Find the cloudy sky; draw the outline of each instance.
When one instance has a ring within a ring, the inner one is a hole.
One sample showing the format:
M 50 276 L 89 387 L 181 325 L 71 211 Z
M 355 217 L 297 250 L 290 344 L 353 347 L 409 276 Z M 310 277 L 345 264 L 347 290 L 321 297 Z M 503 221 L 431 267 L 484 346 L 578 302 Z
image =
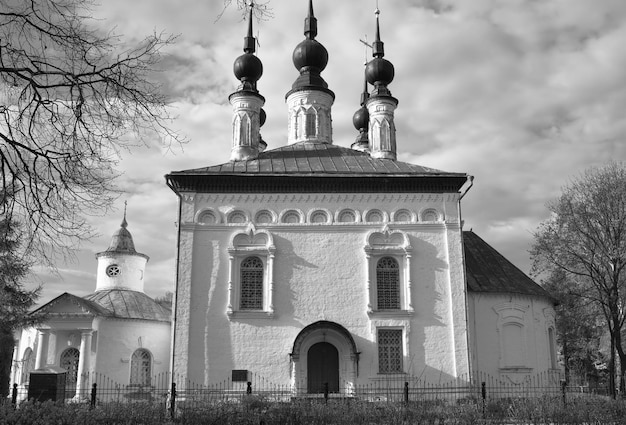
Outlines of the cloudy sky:
M 396 77 L 389 87 L 400 103 L 396 112 L 398 160 L 475 176 L 475 184 L 465 197 L 462 206 L 466 230 L 471 228 L 526 273 L 530 270 L 529 251 L 534 230 L 548 215 L 544 204 L 559 195 L 561 187 L 588 167 L 626 158 L 626 0 L 379 0 L 382 39 L 385 43 L 386 58 L 395 65 Z M 167 151 L 156 144 L 127 153 L 119 165 L 124 174 L 117 184 L 125 191 L 110 216 L 92 221 L 101 236 L 82 246 L 73 264 L 60 264 L 58 276 L 38 269 L 44 288 L 42 303 L 65 291 L 82 296 L 95 290 L 95 253 L 105 250 L 122 217 L 124 200 L 128 200 L 128 222 L 138 250 L 150 256 L 145 291 L 156 297 L 174 289 L 175 267 L 177 198 L 166 186 L 164 176 L 167 172 L 228 162 L 231 141 L 230 124 L 232 113 L 227 98 L 239 83 L 232 74 L 233 61 L 241 52 L 247 24 L 234 6 L 227 8 L 221 18 L 223 0 L 107 0 L 94 10 L 98 25 L 112 27 L 128 41 L 138 40 L 156 30 L 179 35 L 176 45 L 167 51 L 159 76 L 178 116 L 173 125 L 190 140 L 185 146 Z M 334 143 L 348 148 L 357 135 L 350 119 L 359 106 L 365 50 L 359 39 L 374 39 L 376 0 L 314 0 L 319 32 L 317 39 L 329 50 L 330 62 L 322 75 L 336 95 L 333 111 Z M 284 97 L 298 74 L 291 61 L 292 50 L 301 41 L 308 0 L 269 0 L 274 17 L 254 22 L 264 73 L 257 86 L 266 99 L 267 122 L 261 130 L 270 150 L 286 144 L 287 114 Z

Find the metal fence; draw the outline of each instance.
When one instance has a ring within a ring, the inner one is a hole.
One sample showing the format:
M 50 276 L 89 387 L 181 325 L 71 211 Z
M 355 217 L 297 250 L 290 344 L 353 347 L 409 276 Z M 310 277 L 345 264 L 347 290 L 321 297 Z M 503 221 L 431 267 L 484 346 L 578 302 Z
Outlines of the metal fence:
M 462 376 L 447 382 L 428 382 L 418 377 L 407 375 L 394 375 L 374 379 L 367 383 L 354 385 L 347 383 L 340 384 L 338 392 L 329 391 L 329 384 L 323 384 L 317 392 L 310 392 L 306 382 L 298 382 L 294 384 L 277 384 L 251 372 L 243 382 L 228 380 L 210 385 L 200 385 L 189 380 L 185 381 L 167 373 L 152 377 L 149 385 L 127 385 L 118 383 L 99 373 L 82 376 L 83 389 L 77 392 L 75 388 L 66 388 L 65 399 L 77 402 L 88 403 L 93 407 L 107 404 L 140 402 L 161 403 L 172 412 L 178 407 L 189 407 L 213 404 L 219 402 L 240 402 L 247 397 L 255 397 L 271 402 L 287 402 L 297 399 L 306 399 L 326 401 L 336 399 L 355 399 L 372 402 L 406 403 L 428 401 L 434 402 L 475 403 L 498 399 L 540 397 L 562 397 L 564 402 L 580 392 L 579 388 L 566 386 L 559 372 L 551 371 L 526 377 L 516 382 L 508 381 L 479 372 L 472 375 Z M 14 385 L 12 393 L 12 402 L 17 403 L 28 398 L 28 387 Z

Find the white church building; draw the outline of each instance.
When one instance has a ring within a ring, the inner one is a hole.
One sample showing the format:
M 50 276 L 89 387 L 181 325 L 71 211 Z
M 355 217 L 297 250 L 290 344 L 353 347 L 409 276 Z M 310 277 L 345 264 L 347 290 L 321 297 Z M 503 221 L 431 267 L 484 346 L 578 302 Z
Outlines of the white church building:
M 316 40 L 317 24 L 311 2 L 305 22 L 305 39 L 294 48 L 293 61 L 299 75 L 286 95 L 288 144 L 268 151 L 259 131 L 265 119 L 264 98 L 256 88 L 263 69 L 255 50 L 251 18 L 242 55 L 235 60 L 234 71 L 241 83 L 229 99 L 233 109 L 232 152 L 230 162 L 167 174 L 167 183 L 180 199 L 178 251 L 171 361 L 172 372 L 178 381 L 207 385 L 228 379 L 247 380 L 251 373 L 299 391 L 317 393 L 326 382 L 331 392 L 350 392 L 354 387 L 399 376 L 416 377 L 434 383 L 467 378 L 477 370 L 516 384 L 532 375 L 557 368 L 553 298 L 474 233 L 463 230 L 460 203 L 472 185 L 472 176 L 462 172 L 448 172 L 398 161 L 394 112 L 399 102 L 390 91 L 395 68 L 384 56 L 377 14 L 373 59 L 366 65 L 366 87 L 353 122 L 360 134 L 350 148 L 338 145 L 333 138 L 331 111 L 335 96 L 321 75 L 329 59 L 326 49 Z
M 89 394 L 92 384 L 105 379 L 108 386 L 121 385 L 125 388 L 151 388 L 155 376 L 169 371 L 169 364 L 171 325 L 171 311 L 151 298 L 144 292 L 146 267 L 149 257 L 137 251 L 124 214 L 120 228 L 114 232 L 109 247 L 104 251 L 96 254 L 97 266 L 95 289 L 91 294 L 81 297 L 65 292 L 37 309 L 48 314 L 48 320 L 36 328 L 23 329 L 18 333 L 14 350 L 11 387 L 17 383 L 22 397 L 26 397 L 31 372 L 66 372 L 65 379 L 66 398 L 82 398 Z

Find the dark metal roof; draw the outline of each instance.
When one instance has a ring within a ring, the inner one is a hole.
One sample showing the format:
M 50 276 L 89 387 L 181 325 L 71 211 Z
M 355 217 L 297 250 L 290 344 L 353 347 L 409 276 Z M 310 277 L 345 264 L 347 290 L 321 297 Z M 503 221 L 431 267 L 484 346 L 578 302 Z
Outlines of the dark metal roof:
M 118 289 L 111 289 L 107 290 L 99 291 L 84 297 L 85 300 L 92 301 L 112 312 L 112 315 L 117 318 L 138 319 L 160 321 L 170 321 L 171 317 L 171 312 L 144 293 L 130 290 Z
M 547 298 L 556 303 L 555 299 L 545 290 L 472 231 L 464 231 L 463 236 L 468 290 L 475 292 L 504 293 L 510 293 L 539 296 Z
M 457 191 L 468 180 L 466 173 L 452 173 L 394 160 L 373 158 L 367 153 L 335 145 L 319 143 L 297 143 L 261 153 L 256 159 L 244 161 L 232 161 L 218 165 L 194 169 L 172 172 L 165 177 L 174 191 L 241 192 L 272 191 L 283 192 L 297 192 L 302 191 L 321 192 L 374 191 L 409 192 L 418 190 L 432 192 Z

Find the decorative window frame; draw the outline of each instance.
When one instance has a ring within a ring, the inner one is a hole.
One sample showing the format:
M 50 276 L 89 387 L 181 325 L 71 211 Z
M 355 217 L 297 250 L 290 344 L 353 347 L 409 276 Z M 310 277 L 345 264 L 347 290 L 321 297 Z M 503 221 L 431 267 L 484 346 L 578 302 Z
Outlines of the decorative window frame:
M 226 313 L 230 319 L 239 318 L 272 318 L 274 314 L 273 296 L 274 284 L 273 278 L 274 274 L 274 259 L 276 250 L 271 233 L 265 230 L 258 230 L 251 224 L 247 230 L 234 233 L 228 249 L 229 260 L 228 304 Z M 263 263 L 263 308 L 259 310 L 240 310 L 240 292 L 241 288 L 240 275 L 240 266 L 243 260 L 251 256 L 257 256 Z
M 303 224 L 304 214 L 302 210 L 294 208 L 292 208 L 281 211 L 279 215 L 279 220 L 278 220 L 280 224 L 294 225 Z M 294 213 L 298 215 L 299 218 L 297 223 L 289 223 L 284 221 L 285 217 Z
M 333 215 L 330 210 L 329 210 L 325 208 L 317 208 L 309 211 L 307 215 L 307 222 L 311 224 L 318 225 L 323 225 L 330 224 L 332 223 Z M 314 222 L 313 219 L 314 215 L 318 214 L 319 213 L 324 213 L 326 216 L 326 222 Z
M 247 211 L 240 209 L 232 209 L 226 213 L 226 222 L 229 224 L 237 225 L 242 226 L 240 225 L 245 225 L 250 222 L 250 215 Z M 238 222 L 233 222 L 232 219 L 234 215 L 237 215 L 240 214 L 244 216 L 244 220 L 246 220 L 242 223 Z
M 345 224 L 360 223 L 361 221 L 361 215 L 359 211 L 354 209 L 348 208 L 344 208 L 337 211 L 336 212 L 334 221 L 339 224 Z M 355 220 L 351 222 L 347 222 L 341 221 L 341 219 L 342 215 L 347 212 L 351 212 L 354 216 Z
M 419 215 L 419 221 L 427 223 L 435 223 L 443 221 L 443 217 L 441 212 L 437 209 L 432 207 L 427 207 L 420 210 Z M 429 217 L 434 214 L 434 220 Z
M 400 209 L 393 211 L 390 216 L 390 221 L 393 222 L 405 223 L 410 222 L 412 223 L 417 221 L 417 219 L 416 214 L 412 211 L 408 209 L 404 208 L 400 208 Z M 406 212 L 409 216 L 410 217 L 409 221 L 401 220 L 397 219 L 397 215 L 404 212 Z
M 254 222 L 259 225 L 263 225 L 272 224 L 276 223 L 277 219 L 277 215 L 274 211 L 267 209 L 261 209 L 256 212 L 254 216 Z M 259 222 L 258 219 L 261 214 L 269 214 L 271 217 L 271 221 L 268 223 L 263 222 Z
M 497 329 L 500 353 L 499 358 L 499 368 L 504 371 L 511 370 L 521 371 L 530 370 L 528 363 L 528 351 L 527 353 L 528 342 L 526 322 L 526 312 L 530 306 L 518 304 L 513 302 L 505 302 L 494 306 L 493 309 L 498 315 L 498 319 L 496 324 Z M 504 336 L 504 327 L 508 325 L 520 326 L 522 338 L 520 342 L 521 350 L 521 356 L 523 360 L 523 364 L 517 365 L 507 364 L 505 357 L 506 350 Z
M 383 230 L 371 231 L 366 235 L 366 242 L 364 247 L 366 258 L 366 278 L 368 298 L 367 313 L 370 315 L 394 317 L 410 315 L 414 314 L 414 309 L 412 305 L 412 289 L 411 268 L 412 248 L 410 243 L 408 234 L 400 230 L 390 230 L 387 225 Z M 398 263 L 400 271 L 399 275 L 400 281 L 400 309 L 396 310 L 377 310 L 377 304 L 376 267 L 381 257 L 393 257 Z
M 213 225 L 222 223 L 222 218 L 220 212 L 213 208 L 204 208 L 197 211 L 194 220 L 197 223 L 201 225 Z M 206 223 L 202 221 L 203 217 L 208 214 L 212 214 L 215 219 L 214 223 Z
M 373 223 L 379 223 L 379 224 L 388 222 L 388 216 L 386 211 L 381 210 L 377 208 L 373 208 L 375 209 L 371 209 L 364 211 L 363 216 L 363 220 L 364 222 Z M 371 214 L 375 214 L 376 213 L 380 214 L 382 220 L 378 221 L 369 221 L 367 217 Z

